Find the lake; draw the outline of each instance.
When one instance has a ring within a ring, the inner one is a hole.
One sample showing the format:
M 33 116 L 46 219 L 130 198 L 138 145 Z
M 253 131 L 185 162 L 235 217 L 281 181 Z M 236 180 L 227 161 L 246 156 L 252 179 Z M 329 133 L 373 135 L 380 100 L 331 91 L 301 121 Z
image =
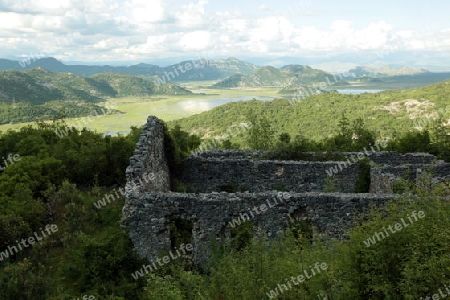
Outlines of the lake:
M 274 97 L 260 96 L 249 96 L 233 95 L 209 96 L 195 97 L 195 94 L 192 98 L 180 99 L 168 99 L 156 101 L 125 104 L 119 103 L 118 109 L 126 114 L 105 116 L 95 121 L 90 124 L 91 128 L 110 135 L 125 134 L 129 132 L 130 126 L 142 126 L 149 115 L 154 115 L 165 121 L 168 121 L 187 117 L 207 111 L 224 104 L 232 102 L 247 101 L 254 99 L 262 101 L 269 101 L 275 99 Z

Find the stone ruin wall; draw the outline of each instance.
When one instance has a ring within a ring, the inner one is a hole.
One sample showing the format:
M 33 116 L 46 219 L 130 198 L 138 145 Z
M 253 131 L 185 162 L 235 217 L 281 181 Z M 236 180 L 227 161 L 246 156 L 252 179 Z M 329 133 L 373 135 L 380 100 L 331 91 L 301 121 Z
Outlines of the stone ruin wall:
M 286 161 L 266 160 L 262 158 L 263 151 L 217 150 L 212 150 L 187 158 L 184 169 L 182 179 L 190 191 L 208 193 L 214 191 L 218 192 L 226 190 L 257 192 L 276 190 L 295 192 L 324 192 L 327 188 L 327 183 L 330 179 L 329 174 L 331 167 L 339 171 L 332 177 L 336 192 L 351 193 L 356 192 L 356 183 L 362 172 L 358 163 L 353 163 L 351 157 L 357 157 L 357 152 L 349 152 L 339 153 L 340 156 L 347 157 L 349 161 Z M 395 152 L 384 151 L 372 153 L 368 157 L 372 163 L 370 193 L 392 193 L 392 183 L 407 174 L 411 175 L 408 179 L 415 181 L 417 172 L 428 171 L 441 178 L 450 165 L 437 160 L 435 156 L 425 153 L 415 153 L 399 154 Z M 323 154 L 308 153 L 312 160 Z
M 170 173 L 164 153 L 164 123 L 155 117 L 149 117 L 141 135 L 134 154 L 130 159 L 130 165 L 127 169 L 126 201 L 123 210 L 122 225 L 127 228 L 139 256 L 154 260 L 162 253 L 171 250 L 171 234 L 170 223 L 176 219 L 185 220 L 192 225 L 191 243 L 194 247 L 193 253 L 194 261 L 199 264 L 203 263 L 208 256 L 210 239 L 221 240 L 230 236 L 230 222 L 241 217 L 253 208 L 277 199 L 285 199 L 264 212 L 249 217 L 254 233 L 274 237 L 289 225 L 289 219 L 310 221 L 315 234 L 325 234 L 340 238 L 344 232 L 352 226 L 354 217 L 365 211 L 370 204 L 381 205 L 399 196 L 392 194 L 392 182 L 401 174 L 406 165 L 413 171 L 431 169 L 443 176 L 449 176 L 450 165 L 437 160 L 434 156 L 427 154 L 408 154 L 402 155 L 392 152 L 375 152 L 369 157 L 373 164 L 371 168 L 371 193 L 363 194 L 354 193 L 356 180 L 361 176 L 358 163 L 350 164 L 334 176 L 341 193 L 324 193 L 327 177 L 327 169 L 342 162 L 281 161 L 261 160 L 262 151 L 213 150 L 198 154 L 187 159 L 183 173 L 183 181 L 195 193 L 175 193 L 170 191 Z M 147 184 L 140 179 L 147 173 L 155 173 L 155 179 Z M 225 192 L 223 187 L 231 187 L 244 192 Z M 273 191 L 280 188 L 286 192 Z M 354 153 L 343 153 L 349 157 Z
M 202 193 L 198 194 L 190 193 L 145 193 L 132 201 L 135 205 L 135 212 L 127 218 L 126 224 L 130 231 L 130 236 L 134 243 L 135 249 L 140 257 L 146 257 L 151 260 L 171 250 L 170 223 L 177 219 L 182 219 L 190 222 L 192 229 L 191 242 L 194 246 L 193 257 L 195 263 L 201 265 L 206 261 L 209 254 L 210 239 L 219 241 L 230 237 L 230 231 L 234 220 L 247 220 L 246 213 L 253 226 L 254 234 L 263 236 L 274 237 L 288 227 L 291 220 L 312 222 L 314 234 L 325 234 L 337 237 L 342 237 L 344 231 L 352 226 L 354 218 L 367 209 L 370 205 L 382 205 L 396 196 L 392 195 L 358 194 L 328 193 L 283 193 L 279 192 L 249 193 Z M 266 207 L 265 212 L 261 208 L 262 204 Z M 254 210 L 256 206 L 258 213 Z
M 126 201 L 124 209 L 124 213 L 129 213 L 128 210 L 133 209 L 133 205 L 130 201 L 132 195 L 139 195 L 145 192 L 156 192 L 160 191 L 165 192 L 170 190 L 170 176 L 169 169 L 165 155 L 164 148 L 164 123 L 154 116 L 150 116 L 144 126 L 135 150 L 133 155 L 130 159 L 130 164 L 126 170 L 126 177 L 127 181 L 125 189 L 126 193 Z
M 277 190 L 295 192 L 320 192 L 326 190 L 326 184 L 328 175 L 326 171 L 336 166 L 337 162 L 280 161 L 258 160 L 243 158 L 238 159 L 234 158 L 205 159 L 197 157 L 190 157 L 186 162 L 183 174 L 182 181 L 194 192 L 198 192 L 209 193 L 214 191 L 235 190 L 254 192 L 259 192 Z M 350 193 L 355 191 L 356 187 L 356 182 L 360 175 L 359 164 L 352 164 L 336 174 L 334 178 L 337 191 Z

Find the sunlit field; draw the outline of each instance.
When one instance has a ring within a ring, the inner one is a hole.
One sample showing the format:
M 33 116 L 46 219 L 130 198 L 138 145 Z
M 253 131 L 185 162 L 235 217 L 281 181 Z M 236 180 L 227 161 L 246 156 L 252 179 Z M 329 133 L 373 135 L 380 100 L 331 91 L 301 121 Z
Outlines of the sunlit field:
M 97 117 L 91 122 L 84 126 L 88 128 L 103 133 L 123 133 L 127 132 L 131 126 L 140 126 L 145 123 L 147 116 L 154 115 L 165 121 L 169 121 L 191 116 L 212 109 L 213 107 L 211 100 L 216 99 L 223 99 L 243 97 L 267 97 L 280 98 L 277 88 L 233 89 L 211 89 L 205 88 L 215 82 L 190 82 L 181 84 L 197 93 L 193 95 L 168 96 L 136 97 L 115 98 L 108 100 L 117 104 L 117 109 L 124 114 L 108 115 Z M 16 130 L 22 127 L 33 123 L 20 123 L 18 124 L 12 124 L 0 125 L 0 131 Z M 69 118 L 64 120 L 67 124 L 73 124 L 77 127 L 78 122 L 82 123 L 85 118 Z M 105 106 L 106 102 L 98 104 Z

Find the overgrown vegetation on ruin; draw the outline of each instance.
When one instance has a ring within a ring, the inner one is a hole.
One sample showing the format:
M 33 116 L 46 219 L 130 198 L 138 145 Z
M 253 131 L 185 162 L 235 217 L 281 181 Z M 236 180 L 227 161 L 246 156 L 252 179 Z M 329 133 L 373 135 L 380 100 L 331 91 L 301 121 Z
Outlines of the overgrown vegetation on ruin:
M 279 299 L 317 299 L 318 295 L 332 299 L 414 299 L 435 293 L 447 283 L 444 279 L 450 277 L 448 249 L 450 234 L 449 217 L 450 209 L 448 185 L 433 186 L 430 190 L 416 189 L 421 200 L 393 202 L 382 212 L 374 210 L 370 221 L 361 220 L 361 225 L 353 230 L 348 241 L 340 242 L 321 239 L 315 235 L 305 242 L 301 237 L 308 235 L 308 225 L 297 225 L 278 242 L 249 238 L 248 228 L 236 229 L 229 244 L 217 245 L 215 254 L 207 269 L 201 271 L 173 263 L 139 280 L 134 280 L 131 275 L 144 263 L 135 257 L 132 244 L 119 225 L 123 203 L 122 197 L 98 210 L 93 204 L 118 186 L 125 184 L 125 171 L 139 136 L 140 129 L 134 128 L 130 135 L 111 137 L 85 130 L 71 130 L 67 136 L 61 138 L 54 132 L 65 127 L 62 123 L 52 124 L 40 124 L 37 128 L 25 127 L 17 132 L 8 132 L 0 134 L 0 157 L 6 157 L 10 154 L 20 154 L 21 160 L 0 171 L 0 252 L 48 224 L 57 224 L 60 229 L 56 234 L 0 262 L 0 299 L 69 299 L 80 298 L 84 295 L 94 295 L 99 299 L 263 299 L 269 290 L 286 281 L 287 276 L 297 276 L 316 262 L 326 262 L 329 269 L 280 295 Z M 431 131 L 403 136 L 390 141 L 388 148 L 394 150 L 411 150 L 434 149 L 444 154 L 449 152 L 447 136 L 440 137 Z M 414 210 L 425 211 L 426 217 L 395 235 L 368 247 L 363 242 L 383 228 L 397 222 Z M 198 145 L 199 140 L 178 128 L 165 132 L 173 141 L 168 147 L 175 166 Z M 295 140 L 289 142 L 285 134 L 277 151 L 285 149 L 296 155 L 299 149 L 311 151 L 315 148 L 297 148 Z M 345 148 L 345 141 L 351 142 L 344 134 L 342 144 L 338 136 L 335 140 L 342 150 L 352 150 L 356 148 Z M 406 183 L 398 188 L 405 192 L 414 187 Z M 183 230 L 173 244 L 185 241 Z

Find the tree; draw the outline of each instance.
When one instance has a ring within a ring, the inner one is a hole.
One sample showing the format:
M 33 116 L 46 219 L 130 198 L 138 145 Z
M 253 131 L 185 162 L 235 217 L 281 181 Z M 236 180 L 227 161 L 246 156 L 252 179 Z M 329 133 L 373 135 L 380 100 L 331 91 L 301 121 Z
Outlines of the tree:
M 369 147 L 369 145 L 374 145 L 375 143 L 375 136 L 372 132 L 365 128 L 364 122 L 362 118 L 357 118 L 357 119 L 353 121 L 351 135 L 352 133 L 352 139 L 351 150 L 354 151 L 360 151 L 366 147 Z
M 268 150 L 272 148 L 273 144 L 274 131 L 271 126 L 267 116 L 263 115 L 258 117 L 252 114 L 253 115 L 248 116 L 248 120 L 252 125 L 249 130 L 247 138 L 247 142 L 248 146 L 252 149 L 264 150 Z

